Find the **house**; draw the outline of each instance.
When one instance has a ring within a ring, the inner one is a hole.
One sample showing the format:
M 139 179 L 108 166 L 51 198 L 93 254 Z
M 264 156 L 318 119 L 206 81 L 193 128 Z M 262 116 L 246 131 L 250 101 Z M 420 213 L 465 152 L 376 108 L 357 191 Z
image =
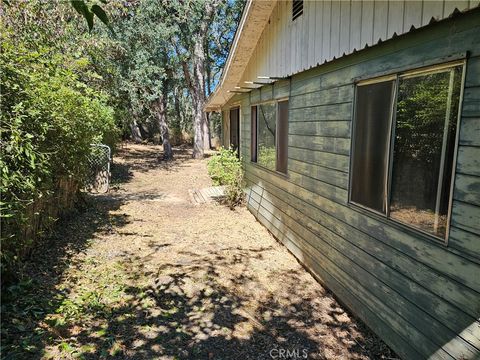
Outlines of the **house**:
M 238 148 L 244 165 L 247 188 L 247 205 L 256 218 L 280 241 L 345 305 L 404 359 L 440 358 L 445 359 L 480 359 L 480 10 L 478 1 L 249 1 L 246 5 L 218 86 L 207 102 L 206 111 L 220 111 L 223 119 L 223 144 Z

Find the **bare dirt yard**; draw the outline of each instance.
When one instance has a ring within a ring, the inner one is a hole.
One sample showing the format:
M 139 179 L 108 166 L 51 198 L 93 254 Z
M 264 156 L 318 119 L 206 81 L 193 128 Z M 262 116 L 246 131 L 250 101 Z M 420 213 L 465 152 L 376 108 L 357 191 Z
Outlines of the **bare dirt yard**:
M 105 358 L 138 359 L 387 359 L 396 357 L 387 346 L 347 312 L 296 260 L 293 256 L 266 231 L 244 207 L 234 211 L 215 203 L 194 206 L 187 190 L 211 185 L 206 169 L 206 161 L 191 160 L 190 149 L 175 148 L 175 161 L 167 163 L 160 161 L 162 147 L 126 144 L 115 156 L 113 170 L 113 188 L 108 194 L 88 196 L 82 210 L 57 224 L 57 230 L 47 244 L 36 249 L 27 267 L 25 280 L 7 291 L 3 311 L 2 346 L 3 358 L 101 359 Z

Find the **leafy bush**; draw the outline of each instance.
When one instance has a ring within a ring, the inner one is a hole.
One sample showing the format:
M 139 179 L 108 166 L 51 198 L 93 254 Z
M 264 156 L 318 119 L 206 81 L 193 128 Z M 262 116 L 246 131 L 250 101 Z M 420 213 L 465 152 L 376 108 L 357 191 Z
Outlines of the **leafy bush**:
M 237 156 L 237 152 L 232 149 L 226 149 L 221 147 L 218 153 L 211 158 L 208 163 L 208 172 L 213 181 L 214 185 L 226 185 L 226 201 L 232 210 L 236 206 L 242 203 L 244 197 L 243 186 L 243 173 L 241 161 Z
M 114 122 L 113 109 L 107 105 L 106 95 L 92 89 L 79 79 L 78 73 L 85 61 L 66 58 L 62 55 L 52 55 L 48 48 L 29 49 L 20 42 L 12 40 L 7 32 L 2 34 L 0 61 L 2 90 L 1 103 L 1 130 L 0 189 L 2 196 L 0 207 L 2 224 L 1 231 L 2 250 L 1 255 L 2 274 L 17 262 L 33 242 L 38 232 L 44 230 L 53 220 L 51 215 L 61 212 L 61 207 L 68 204 L 62 203 L 59 195 L 66 191 L 75 193 L 83 184 L 86 172 L 87 158 L 91 150 L 90 143 L 103 142 L 113 146 L 116 140 L 117 132 Z M 51 214 L 45 209 L 53 208 Z

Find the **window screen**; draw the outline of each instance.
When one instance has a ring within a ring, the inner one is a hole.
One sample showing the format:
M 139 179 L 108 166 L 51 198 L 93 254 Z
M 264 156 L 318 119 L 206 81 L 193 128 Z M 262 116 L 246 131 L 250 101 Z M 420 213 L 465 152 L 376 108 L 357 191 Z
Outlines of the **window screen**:
M 358 86 L 356 94 L 355 127 L 353 150 L 351 192 L 351 201 L 383 213 L 386 212 L 387 171 L 389 154 L 389 145 L 390 123 L 392 109 L 393 93 L 395 80 L 366 85 Z
M 276 103 L 268 103 L 266 104 L 257 105 L 258 148 L 257 163 L 271 170 L 276 170 Z
M 278 113 L 277 136 L 277 159 L 276 170 L 283 173 L 287 173 L 288 152 L 288 100 L 279 102 L 278 103 Z
M 448 208 L 455 143 L 456 128 L 461 84 L 462 67 L 458 66 L 443 71 L 399 79 L 392 170 L 392 184 L 390 210 L 390 217 L 441 237 L 445 237 L 447 224 Z

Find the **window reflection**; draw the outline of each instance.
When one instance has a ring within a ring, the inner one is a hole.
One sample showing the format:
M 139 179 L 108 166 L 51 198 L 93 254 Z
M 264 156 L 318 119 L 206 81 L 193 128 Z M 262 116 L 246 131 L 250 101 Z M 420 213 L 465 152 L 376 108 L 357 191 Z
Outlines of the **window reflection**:
M 447 224 L 448 207 L 455 142 L 456 127 L 460 92 L 462 67 L 458 66 L 440 72 L 400 78 L 398 85 L 393 161 L 392 166 L 390 209 L 390 217 L 414 226 L 440 237 L 445 237 Z
M 258 146 L 257 163 L 271 170 L 275 170 L 276 168 L 276 103 L 269 103 L 263 104 L 257 106 L 258 132 Z

